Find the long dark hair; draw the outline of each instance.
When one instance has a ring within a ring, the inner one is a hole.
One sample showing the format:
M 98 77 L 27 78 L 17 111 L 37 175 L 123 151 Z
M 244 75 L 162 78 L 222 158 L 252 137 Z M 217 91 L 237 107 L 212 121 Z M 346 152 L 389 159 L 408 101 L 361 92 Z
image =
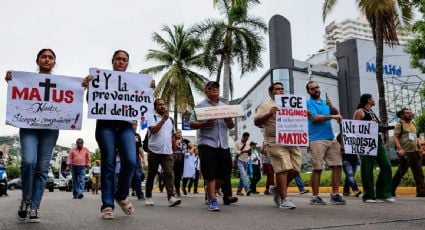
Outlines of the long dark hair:
M 364 108 L 366 104 L 367 105 L 368 103 L 370 98 L 371 100 L 372 96 L 371 94 L 364 94 L 362 95 L 361 95 L 360 99 L 360 103 L 358 104 L 357 109 Z

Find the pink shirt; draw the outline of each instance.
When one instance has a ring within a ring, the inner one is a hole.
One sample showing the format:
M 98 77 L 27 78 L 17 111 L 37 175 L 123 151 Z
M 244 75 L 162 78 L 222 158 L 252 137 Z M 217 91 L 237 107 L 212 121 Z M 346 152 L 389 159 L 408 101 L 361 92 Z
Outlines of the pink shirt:
M 90 166 L 90 156 L 89 151 L 87 148 L 83 147 L 80 151 L 78 148 L 72 148 L 69 153 L 68 155 L 67 164 L 70 165 L 86 166 Z

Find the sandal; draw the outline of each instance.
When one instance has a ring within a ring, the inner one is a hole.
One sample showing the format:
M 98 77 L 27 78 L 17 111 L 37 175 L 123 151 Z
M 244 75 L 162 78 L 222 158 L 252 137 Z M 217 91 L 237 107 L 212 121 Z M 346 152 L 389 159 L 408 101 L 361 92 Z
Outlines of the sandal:
M 125 200 L 121 200 L 121 201 L 116 200 L 116 201 L 119 205 L 124 213 L 127 215 L 131 215 L 134 211 L 134 209 L 131 203 L 131 202 L 126 199 Z
M 108 208 L 104 208 L 102 211 L 102 219 L 107 220 L 114 219 L 114 215 L 113 210 L 111 207 L 107 207 Z

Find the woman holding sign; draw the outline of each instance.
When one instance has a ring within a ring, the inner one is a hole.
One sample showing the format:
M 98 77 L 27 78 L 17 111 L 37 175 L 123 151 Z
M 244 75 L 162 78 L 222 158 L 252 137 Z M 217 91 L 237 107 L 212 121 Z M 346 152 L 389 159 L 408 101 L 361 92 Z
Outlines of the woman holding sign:
M 27 221 L 33 223 L 41 222 L 38 216 L 38 211 L 46 185 L 51 157 L 60 131 L 56 129 L 38 129 L 20 128 L 19 133 L 21 149 L 21 164 L 22 198 L 20 206 L 18 210 L 17 217 L 19 221 Z M 56 63 L 56 56 L 52 49 L 43 49 L 38 52 L 36 59 L 36 63 L 39 69 L 39 73 L 44 74 L 50 74 Z M 12 73 L 8 71 L 5 78 L 6 82 L 12 80 Z
M 98 119 L 96 125 L 95 137 L 100 149 L 101 155 L 101 166 L 102 170 L 101 177 L 101 191 L 102 205 L 101 207 L 102 219 L 114 219 L 114 200 L 118 203 L 124 213 L 130 215 L 134 212 L 134 208 L 127 198 L 129 194 L 129 190 L 133 173 L 136 165 L 136 145 L 134 139 L 134 130 L 131 121 L 117 120 L 102 120 Z M 113 70 L 125 72 L 127 69 L 129 61 L 129 56 L 127 52 L 123 50 L 118 50 L 114 52 L 112 59 Z M 115 189 L 115 177 L 116 155 L 119 154 L 121 161 L 121 167 L 118 179 L 118 187 Z M 87 76 L 82 83 L 83 87 L 88 87 L 92 76 Z
M 391 196 L 392 182 L 392 174 L 390 161 L 383 145 L 382 140 L 379 135 L 378 140 L 378 151 L 377 156 L 365 155 L 361 155 L 361 175 L 364 195 L 362 200 L 366 203 L 377 203 L 376 199 L 388 202 L 395 202 L 395 199 Z M 357 110 L 355 112 L 353 118 L 355 120 L 360 120 L 373 121 L 379 123 L 381 122 L 371 109 L 375 105 L 375 101 L 371 94 L 363 94 L 360 98 L 360 103 Z M 375 191 L 374 178 L 373 173 L 375 162 L 377 163 L 380 170 L 376 185 L 376 194 Z

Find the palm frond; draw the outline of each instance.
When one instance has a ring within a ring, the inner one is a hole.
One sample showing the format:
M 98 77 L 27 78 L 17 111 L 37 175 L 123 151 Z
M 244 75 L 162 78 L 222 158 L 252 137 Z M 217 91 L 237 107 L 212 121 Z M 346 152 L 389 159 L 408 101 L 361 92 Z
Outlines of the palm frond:
M 323 21 L 325 21 L 327 16 L 331 11 L 335 5 L 336 1 L 337 0 L 325 0 L 322 8 L 322 17 Z

